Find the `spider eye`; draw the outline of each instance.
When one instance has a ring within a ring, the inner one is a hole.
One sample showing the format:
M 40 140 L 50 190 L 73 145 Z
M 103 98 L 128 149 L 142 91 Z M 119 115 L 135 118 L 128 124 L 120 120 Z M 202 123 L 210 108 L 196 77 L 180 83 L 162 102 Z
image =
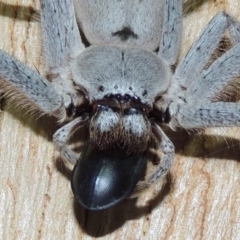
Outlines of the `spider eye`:
M 102 210 L 110 207 L 127 198 L 132 192 L 142 173 L 146 166 L 146 153 L 142 153 L 141 155 L 128 155 L 119 148 L 105 151 L 101 151 L 90 143 L 87 143 L 80 159 L 75 166 L 73 171 L 71 183 L 73 192 L 77 200 L 86 208 L 90 210 Z

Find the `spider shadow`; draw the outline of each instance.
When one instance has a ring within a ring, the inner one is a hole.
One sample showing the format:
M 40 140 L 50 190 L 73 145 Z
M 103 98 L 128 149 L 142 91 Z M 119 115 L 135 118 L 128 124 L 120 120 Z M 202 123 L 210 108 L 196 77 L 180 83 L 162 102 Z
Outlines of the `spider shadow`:
M 151 213 L 152 209 L 153 209 L 163 201 L 165 197 L 169 194 L 170 190 L 170 183 L 166 183 L 162 189 L 155 198 L 143 206 L 137 206 L 137 198 L 128 199 L 108 209 L 99 211 L 90 211 L 85 209 L 78 203 L 74 200 L 73 206 L 75 214 L 76 219 L 79 224 L 84 232 L 93 237 L 101 237 L 111 233 L 122 227 L 128 220 L 138 219 Z
M 213 135 L 207 135 L 203 133 L 197 134 L 189 134 L 185 129 L 180 129 L 177 131 L 171 131 L 170 128 L 167 132 L 168 137 L 170 138 L 173 143 L 175 147 L 175 153 L 183 156 L 203 159 L 205 160 L 213 158 L 220 160 L 224 160 L 226 159 L 239 162 L 240 160 L 240 143 L 239 139 L 225 136 Z

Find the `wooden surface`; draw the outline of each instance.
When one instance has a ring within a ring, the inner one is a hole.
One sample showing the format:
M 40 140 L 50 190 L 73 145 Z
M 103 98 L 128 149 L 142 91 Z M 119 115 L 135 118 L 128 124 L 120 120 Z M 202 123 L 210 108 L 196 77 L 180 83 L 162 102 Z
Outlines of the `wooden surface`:
M 176 147 L 176 159 L 164 187 L 158 186 L 141 196 L 140 201 L 128 200 L 111 209 L 101 212 L 90 212 L 75 204 L 69 182 L 70 173 L 60 161 L 51 141 L 51 135 L 54 128 L 47 118 L 36 120 L 2 99 L 0 117 L 0 239 L 93 239 L 97 237 L 101 239 L 216 239 L 240 239 L 240 149 L 239 144 L 240 128 L 206 130 L 204 135 L 189 136 L 185 131 L 171 132 L 170 136 Z M 4 0 L 0 5 L 0 48 L 13 55 L 33 68 L 38 69 L 41 73 L 45 72 L 41 60 L 41 33 L 39 24 L 33 17 L 33 9 L 39 9 L 37 0 Z M 204 1 L 188 1 L 188 13 L 184 20 L 184 30 L 181 56 L 186 52 L 191 44 L 214 15 L 220 10 L 225 10 L 240 19 L 240 0 L 214 0 Z

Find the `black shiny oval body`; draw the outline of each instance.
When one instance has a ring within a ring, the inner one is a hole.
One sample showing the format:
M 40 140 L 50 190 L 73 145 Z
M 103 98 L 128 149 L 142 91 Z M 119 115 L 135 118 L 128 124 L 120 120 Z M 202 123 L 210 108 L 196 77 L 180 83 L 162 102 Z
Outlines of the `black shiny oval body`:
M 142 173 L 146 166 L 146 153 L 142 153 L 141 155 L 129 155 L 124 153 L 122 149 L 118 148 L 110 150 L 101 151 L 95 147 L 91 143 L 87 143 L 79 161 L 75 165 L 72 175 L 71 185 L 75 197 L 81 205 L 90 210 L 102 210 L 111 207 L 129 196 L 132 192 Z

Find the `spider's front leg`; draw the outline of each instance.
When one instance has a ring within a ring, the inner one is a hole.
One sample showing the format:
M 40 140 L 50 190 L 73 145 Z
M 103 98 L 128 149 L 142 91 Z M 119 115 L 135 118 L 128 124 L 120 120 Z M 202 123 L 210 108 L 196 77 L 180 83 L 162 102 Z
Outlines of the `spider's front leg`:
M 62 104 L 62 98 L 55 90 L 52 86 L 50 82 L 35 71 L 29 68 L 15 58 L 4 52 L 0 50 L 0 57 L 1 61 L 0 68 L 0 74 L 1 90 L 3 90 L 5 95 L 9 97 L 18 105 L 21 107 L 28 107 L 28 111 L 32 111 L 36 110 L 40 111 L 40 115 L 43 114 L 47 114 L 52 115 L 57 117 L 61 117 L 64 110 Z M 21 101 L 18 100 L 21 99 Z
M 5 95 L 15 100 L 16 104 L 22 107 L 28 107 L 28 111 L 37 110 L 42 114 L 47 114 L 55 116 L 60 121 L 64 121 L 68 118 L 72 119 L 80 108 L 79 105 L 86 100 L 82 97 L 81 90 L 73 84 L 71 77 L 70 66 L 73 59 L 83 50 L 83 46 L 75 19 L 73 4 L 71 0 L 55 0 L 51 1 L 41 0 L 41 21 L 43 33 L 45 59 L 49 68 L 51 78 L 51 82 L 42 76 L 37 72 L 29 68 L 13 57 L 0 50 L 0 56 L 1 62 L 0 67 L 1 87 Z M 54 141 L 59 149 L 65 148 L 60 143 L 65 140 Z M 71 156 L 69 161 L 74 161 L 73 154 L 68 154 Z M 75 120 L 72 124 L 74 126 Z M 67 125 L 67 128 L 71 125 Z
M 81 89 L 74 84 L 71 73 L 71 65 L 76 56 L 80 54 L 84 48 L 76 22 L 73 4 L 72 0 L 55 0 L 51 1 L 45 0 L 41 0 L 41 21 L 44 45 L 44 49 L 45 57 L 51 79 L 52 85 L 63 98 L 63 104 L 66 110 L 65 118 L 58 120 L 63 121 L 67 118 L 71 118 L 75 116 L 75 111 L 78 106 L 82 104 L 83 100 L 82 95 L 83 89 Z
M 0 52 L 1 58 L 0 72 L 2 88 L 7 96 L 12 96 L 13 100 L 18 96 L 23 100 L 18 103 L 25 107 L 29 106 L 34 110 L 38 109 L 43 113 L 56 116 L 61 122 L 72 114 L 72 109 L 76 109 L 76 105 L 83 99 L 79 95 L 79 89 L 74 88 L 69 71 L 71 60 L 80 53 L 83 48 L 74 15 L 74 8 L 71 0 L 65 0 L 61 1 L 55 0 L 51 1 L 41 0 L 41 21 L 43 34 L 45 58 L 50 71 L 53 81 L 50 82 L 35 71 L 27 67 L 13 57 L 2 51 Z M 14 98 L 12 92 L 14 92 Z
M 167 109 L 171 116 L 175 115 L 180 105 L 184 106 L 187 101 L 188 104 L 196 102 L 199 103 L 199 99 L 203 99 L 203 94 L 211 93 L 209 97 L 214 97 L 214 92 L 216 93 L 229 83 L 228 82 L 235 76 L 239 76 L 236 72 L 237 67 L 234 67 L 234 62 L 225 77 L 221 66 L 215 70 L 215 74 L 219 73 L 219 78 L 214 78 L 217 80 L 209 82 L 209 75 L 206 79 L 204 76 L 200 77 L 199 75 L 206 71 L 207 66 L 211 60 L 213 54 L 216 50 L 226 31 L 229 30 L 231 39 L 234 45 L 235 44 L 239 43 L 239 22 L 235 19 L 224 12 L 219 12 L 209 23 L 200 36 L 191 47 L 185 57 L 181 60 L 176 69 L 173 78 L 172 84 L 167 92 L 163 97 L 161 105 L 164 113 Z M 233 61 L 235 49 L 230 51 L 233 51 L 227 54 L 231 57 L 231 61 Z M 173 117 L 170 126 L 174 129 L 176 123 Z M 208 81 L 208 86 L 200 87 L 203 83 Z M 199 93 L 197 97 L 195 90 Z M 218 63 L 214 63 L 215 69 L 217 64 Z M 210 66 L 208 69 L 212 69 Z
M 219 94 L 229 83 L 232 80 L 240 75 L 240 23 L 235 19 L 224 12 L 220 12 L 212 19 L 201 35 L 191 48 L 185 57 L 181 62 L 177 68 L 174 76 L 175 80 L 179 86 L 182 86 L 184 99 L 180 104 L 178 101 L 178 97 L 173 97 L 174 101 L 169 107 L 169 109 L 172 119 L 169 126 L 180 126 L 187 129 L 192 128 L 197 128 L 219 126 L 235 126 L 239 125 L 239 104 L 213 101 L 214 98 L 221 98 Z M 208 68 L 207 65 L 213 53 L 217 48 L 219 43 L 227 30 L 229 30 L 233 46 L 221 56 L 214 61 Z
M 78 154 L 71 150 L 67 143 L 70 137 L 85 121 L 85 117 L 79 117 L 73 120 L 78 114 L 78 110 L 81 109 L 81 104 L 85 102 L 83 95 L 84 89 L 80 89 L 72 80 L 71 65 L 75 58 L 83 51 L 84 47 L 81 40 L 75 17 L 74 9 L 72 0 L 52 0 L 54 1 L 41 0 L 41 21 L 43 34 L 45 55 L 50 74 L 53 86 L 62 97 L 65 110 L 65 116 L 60 121 L 66 120 L 67 118 L 72 120 L 72 122 L 70 122 L 58 130 L 53 136 L 53 140 L 56 147 L 64 158 L 72 163 L 76 163 L 79 156 Z
M 208 69 L 204 70 L 192 85 L 186 90 L 186 103 L 180 105 L 175 117 L 176 117 L 178 124 L 182 127 L 187 129 L 192 128 L 196 128 L 220 126 L 224 127 L 231 126 L 240 126 L 240 103 L 217 101 L 212 102 L 212 98 L 217 96 L 222 89 L 233 79 L 240 75 L 240 44 L 237 44 L 214 62 Z

